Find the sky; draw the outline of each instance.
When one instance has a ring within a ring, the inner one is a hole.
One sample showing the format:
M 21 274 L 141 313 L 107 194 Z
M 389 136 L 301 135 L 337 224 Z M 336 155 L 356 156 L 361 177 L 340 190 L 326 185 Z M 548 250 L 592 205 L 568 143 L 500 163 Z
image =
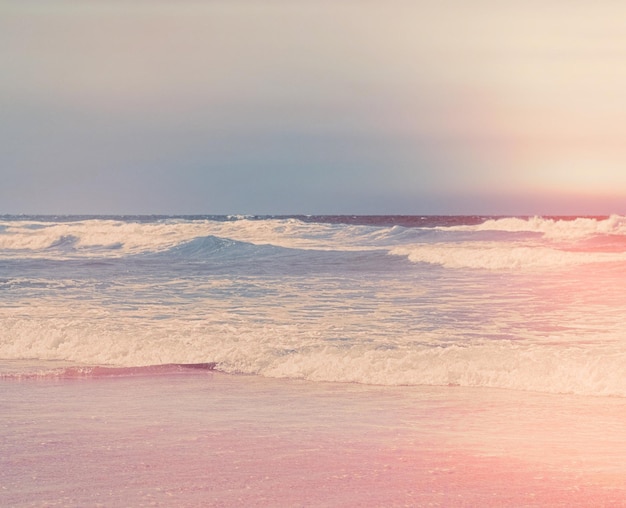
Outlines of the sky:
M 231 214 L 597 214 L 626 213 L 626 3 L 609 0 L 531 0 L 515 2 L 496 0 L 170 0 L 0 0 L 0 214 L 36 213 L 57 214 Z

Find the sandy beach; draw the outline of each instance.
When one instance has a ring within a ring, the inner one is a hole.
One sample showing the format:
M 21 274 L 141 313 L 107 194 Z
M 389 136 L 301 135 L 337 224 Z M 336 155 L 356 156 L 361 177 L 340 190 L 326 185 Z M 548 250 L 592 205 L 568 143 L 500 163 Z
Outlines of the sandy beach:
M 2 380 L 3 413 L 0 417 L 0 503 L 4 506 L 184 506 L 265 506 L 270 507 L 311 506 L 615 506 L 626 502 L 620 451 L 626 438 L 621 428 L 626 411 L 617 400 L 453 387 L 385 387 L 269 379 L 184 369 L 179 372 L 146 375 Z

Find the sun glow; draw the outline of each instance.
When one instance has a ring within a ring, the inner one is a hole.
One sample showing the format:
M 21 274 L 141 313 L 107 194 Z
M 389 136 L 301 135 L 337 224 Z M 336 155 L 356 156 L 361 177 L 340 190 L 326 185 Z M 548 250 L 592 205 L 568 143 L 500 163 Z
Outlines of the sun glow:
M 620 171 L 617 164 L 590 158 L 588 159 L 564 159 L 556 161 L 546 161 L 538 168 L 534 176 L 536 184 L 547 189 L 557 191 L 566 191 L 586 193 L 597 193 L 604 194 L 626 189 L 626 173 Z

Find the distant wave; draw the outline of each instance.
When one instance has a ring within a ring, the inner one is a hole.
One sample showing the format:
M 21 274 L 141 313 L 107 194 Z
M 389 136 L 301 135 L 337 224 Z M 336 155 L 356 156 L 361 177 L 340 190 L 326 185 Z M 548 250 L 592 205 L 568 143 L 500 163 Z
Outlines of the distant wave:
M 615 235 L 626 236 L 626 216 L 612 215 L 607 218 L 589 218 L 585 217 L 564 219 L 560 218 L 545 218 L 541 217 L 519 218 L 513 217 L 505 218 L 489 219 L 477 225 L 465 225 L 451 226 L 445 229 L 453 231 L 484 231 L 531 232 L 542 233 L 546 238 L 564 240 L 581 238 L 598 235 Z
M 402 242 L 406 238 L 415 238 L 425 234 L 418 229 L 404 228 L 399 226 L 383 227 L 308 223 L 295 219 L 273 219 L 263 220 L 242 218 L 235 220 L 201 220 L 187 221 L 174 219 L 156 222 L 143 223 L 96 219 L 73 222 L 52 222 L 38 223 L 19 221 L 7 222 L 0 234 L 0 257 L 35 257 L 64 259 L 78 257 L 119 257 L 131 255 L 167 252 L 172 254 L 193 255 L 192 250 L 199 252 L 234 246 L 223 242 L 237 242 L 261 246 L 270 246 L 293 249 L 353 251 L 385 248 L 390 243 Z M 222 243 L 218 246 L 217 241 L 210 238 L 219 238 Z
M 267 250 L 268 246 L 259 246 L 252 244 L 209 235 L 209 236 L 200 237 L 178 244 L 156 253 L 150 253 L 151 256 L 166 257 L 174 259 L 179 258 L 194 260 L 206 259 L 210 257 L 219 256 L 253 255 L 260 250 Z
M 408 257 L 412 262 L 434 264 L 449 268 L 467 268 L 497 270 L 536 268 L 545 269 L 596 263 L 626 262 L 626 217 L 614 215 L 604 219 L 585 218 L 555 219 L 536 217 L 524 219 L 520 218 L 508 218 L 490 219 L 478 225 L 466 225 L 437 228 L 441 232 L 449 235 L 444 243 L 441 238 L 432 237 L 430 242 L 408 243 L 390 248 L 390 254 Z
M 397 225 L 378 226 L 337 223 L 313 223 L 294 218 L 266 219 L 240 217 L 217 220 L 195 220 L 169 219 L 142 222 L 106 219 L 95 219 L 61 222 L 6 221 L 0 231 L 0 257 L 61 259 L 82 258 L 118 258 L 126 256 L 148 255 L 169 256 L 176 259 L 199 260 L 228 254 L 234 256 L 275 255 L 282 249 L 347 252 L 384 250 L 392 254 L 406 257 L 415 263 L 429 263 L 451 268 L 483 268 L 487 269 L 538 268 L 603 262 L 624 261 L 626 256 L 626 217 L 614 215 L 607 218 L 554 219 L 537 217 L 529 218 L 491 218 L 477 224 L 475 216 L 467 225 L 459 218 L 444 226 L 408 227 Z
M 476 243 L 442 244 L 423 244 L 395 247 L 390 250 L 391 255 L 405 256 L 414 263 L 427 263 L 449 268 L 465 268 L 495 270 L 534 269 L 546 269 L 598 263 L 626 262 L 626 244 L 616 252 L 606 252 L 597 247 L 592 250 L 578 249 L 560 249 L 548 246 L 532 246 L 521 244 L 505 245 L 495 242 Z

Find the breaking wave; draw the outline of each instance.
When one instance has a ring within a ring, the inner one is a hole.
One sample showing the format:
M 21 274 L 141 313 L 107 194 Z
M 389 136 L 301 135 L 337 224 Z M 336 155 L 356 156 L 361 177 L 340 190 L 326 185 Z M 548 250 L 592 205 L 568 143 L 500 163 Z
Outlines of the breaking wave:
M 416 385 L 484 387 L 552 393 L 626 397 L 626 375 L 622 367 L 626 362 L 626 353 L 616 345 L 608 344 L 595 348 L 592 355 L 583 345 L 543 344 L 519 343 L 515 341 L 480 341 L 463 344 L 454 343 L 360 344 L 313 340 L 291 342 L 285 337 L 273 335 L 270 330 L 247 331 L 222 329 L 222 334 L 209 340 L 198 330 L 186 329 L 186 340 L 176 340 L 169 334 L 159 337 L 152 333 L 145 337 L 140 336 L 131 341 L 128 337 L 85 337 L 85 329 L 80 326 L 72 337 L 66 333 L 62 341 L 41 341 L 38 336 L 23 337 L 14 348 L 15 358 L 34 356 L 44 360 L 69 360 L 83 365 L 58 368 L 42 368 L 0 373 L 1 379 L 88 378 L 123 376 L 148 376 L 214 370 L 232 374 L 250 374 L 276 378 L 302 379 L 318 382 L 342 382 L 394 386 L 409 386 Z

